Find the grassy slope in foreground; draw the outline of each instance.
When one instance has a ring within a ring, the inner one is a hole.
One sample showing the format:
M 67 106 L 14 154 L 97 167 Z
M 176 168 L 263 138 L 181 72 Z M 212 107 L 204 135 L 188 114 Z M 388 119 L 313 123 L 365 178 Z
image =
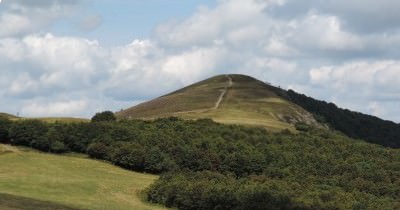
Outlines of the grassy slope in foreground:
M 93 209 L 121 210 L 126 209 L 151 210 L 166 209 L 161 207 L 145 203 L 141 199 L 138 193 L 156 180 L 158 176 L 137 173 L 121 169 L 106 163 L 85 158 L 55 155 L 41 153 L 0 144 L 0 193 L 5 193 L 11 195 L 20 196 L 31 199 L 50 202 L 68 206 L 72 208 Z M 0 209 L 7 209 L 5 204 L 0 203 Z
M 51 202 L 45 201 L 41 201 L 29 198 L 18 196 L 0 193 L 0 209 L 3 210 L 56 210 L 82 210 L 80 209 L 74 208 L 59 204 Z
M 294 123 L 299 121 L 311 124 L 317 124 L 312 115 L 307 112 L 302 108 L 284 99 L 275 93 L 281 90 L 264 83 L 251 77 L 243 75 L 220 75 L 194 84 L 169 94 L 141 104 L 120 112 L 116 114 L 118 118 L 128 118 L 151 119 L 163 117 L 175 116 L 187 119 L 210 118 L 218 122 L 224 123 L 262 126 L 273 130 L 292 129 Z M 215 105 L 220 98 L 222 93 L 222 100 L 218 107 Z

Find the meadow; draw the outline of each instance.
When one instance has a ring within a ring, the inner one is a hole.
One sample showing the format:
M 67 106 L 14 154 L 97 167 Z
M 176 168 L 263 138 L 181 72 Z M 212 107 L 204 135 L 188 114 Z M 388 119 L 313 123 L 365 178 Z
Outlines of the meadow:
M 89 159 L 82 155 L 56 155 L 43 153 L 30 149 L 5 145 L 0 145 L 0 209 L 14 210 L 45 209 L 67 209 L 120 210 L 129 209 L 152 210 L 161 210 L 166 208 L 146 203 L 143 198 L 141 191 L 147 187 L 156 180 L 158 176 L 133 172 L 117 167 L 105 162 Z

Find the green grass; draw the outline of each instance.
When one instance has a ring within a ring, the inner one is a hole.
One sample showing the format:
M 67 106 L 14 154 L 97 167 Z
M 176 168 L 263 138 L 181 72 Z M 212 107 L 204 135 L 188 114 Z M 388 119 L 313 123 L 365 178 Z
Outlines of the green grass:
M 228 78 L 224 75 L 220 75 L 194 84 L 164 96 L 117 113 L 118 118 L 128 118 L 146 119 L 151 120 L 157 118 L 173 116 L 189 119 L 210 118 L 221 123 L 246 125 L 255 126 L 261 126 L 273 131 L 278 130 L 287 129 L 294 130 L 294 124 L 300 121 L 319 126 L 311 114 L 300 107 L 284 99 L 277 94 L 281 90 L 250 77 L 242 75 L 228 75 L 232 78 L 233 86 L 229 87 L 218 109 L 213 108 L 222 91 L 228 85 Z
M 82 118 L 66 117 L 36 117 L 38 118 L 30 117 L 17 117 L 17 116 L 6 113 L 4 113 L 0 112 L 0 117 L 5 117 L 9 119 L 14 121 L 21 120 L 38 120 L 49 123 L 61 122 L 62 123 L 75 123 L 84 122 L 88 122 L 91 120 L 89 119 Z
M 140 192 L 156 180 L 158 177 L 153 175 L 137 173 L 125 170 L 100 161 L 93 160 L 77 156 L 66 156 L 47 154 L 27 149 L 18 148 L 4 145 L 0 145 L 0 192 L 4 198 L 4 194 L 23 199 L 13 199 L 16 201 L 9 204 L 4 204 L 0 201 L 0 209 L 13 209 L 11 205 L 18 205 L 26 199 L 39 202 L 44 201 L 50 202 L 49 205 L 60 205 L 72 208 L 100 210 L 122 210 L 126 209 L 151 210 L 160 210 L 165 208 L 149 204 L 143 201 Z
M 64 117 L 42 117 L 34 118 L 21 117 L 17 118 L 10 118 L 10 119 L 15 121 L 20 120 L 38 120 L 49 123 L 54 123 L 58 122 L 63 123 L 73 123 L 88 122 L 91 120 L 82 118 Z
M 3 210 L 55 210 L 53 209 L 62 210 L 81 210 L 77 208 L 74 208 L 59 204 L 46 201 L 42 201 L 24 197 L 6 194 L 0 193 L 0 208 Z

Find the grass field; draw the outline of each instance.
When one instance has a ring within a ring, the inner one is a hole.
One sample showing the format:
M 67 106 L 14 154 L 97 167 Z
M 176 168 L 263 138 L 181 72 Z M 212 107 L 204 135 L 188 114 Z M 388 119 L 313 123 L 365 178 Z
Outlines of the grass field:
M 144 210 L 160 210 L 165 208 L 143 202 L 140 192 L 152 183 L 158 178 L 157 176 L 132 172 L 111 165 L 106 163 L 77 156 L 66 156 L 47 154 L 0 144 L 0 205 L 0 209 L 15 210 L 46 209 L 80 209 L 107 210 L 129 210 L 133 209 Z M 22 205 L 25 203 L 32 203 L 32 205 Z M 7 202 L 1 202 L 3 200 L 7 200 Z
M 66 117 L 40 117 L 36 118 L 24 117 L 19 117 L 6 113 L 1 113 L 0 111 L 0 117 L 4 117 L 9 118 L 9 119 L 14 121 L 23 120 L 38 120 L 43 121 L 49 123 L 61 122 L 64 123 L 75 123 L 84 122 L 88 122 L 91 120 L 89 119 L 82 118 Z
M 89 119 L 81 118 L 63 117 L 45 117 L 41 118 L 21 118 L 18 120 L 30 119 L 34 119 L 42 121 L 49 123 L 61 122 L 62 123 L 76 123 L 83 122 L 87 122 L 91 121 Z
M 319 126 L 311 114 L 300 107 L 280 97 L 277 93 L 284 91 L 276 88 L 256 79 L 243 75 L 220 75 L 194 84 L 169 94 L 133 107 L 117 113 L 117 118 L 132 118 L 150 120 L 157 118 L 173 116 L 179 117 L 187 119 L 210 118 L 218 122 L 230 124 L 236 124 L 256 126 L 261 126 L 273 131 L 285 129 L 295 130 L 293 125 L 297 122 L 305 122 L 312 125 Z M 227 90 L 222 99 L 220 104 L 217 108 L 213 107 L 219 98 L 223 90 Z M 229 78 L 231 78 L 232 83 L 229 83 Z

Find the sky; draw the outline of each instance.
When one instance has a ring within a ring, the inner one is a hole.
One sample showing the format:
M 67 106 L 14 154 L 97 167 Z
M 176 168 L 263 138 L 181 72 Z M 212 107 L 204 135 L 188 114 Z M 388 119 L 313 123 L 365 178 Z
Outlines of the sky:
M 219 74 L 236 73 L 249 75 L 261 80 L 286 89 L 292 89 L 318 99 L 336 103 L 338 106 L 373 115 L 400 123 L 400 12 L 400 1 L 392 0 L 190 0 L 1 0 L 0 8 L 0 111 L 27 117 L 48 116 L 92 117 L 96 112 L 106 110 L 116 111 L 167 93 L 195 82 Z

